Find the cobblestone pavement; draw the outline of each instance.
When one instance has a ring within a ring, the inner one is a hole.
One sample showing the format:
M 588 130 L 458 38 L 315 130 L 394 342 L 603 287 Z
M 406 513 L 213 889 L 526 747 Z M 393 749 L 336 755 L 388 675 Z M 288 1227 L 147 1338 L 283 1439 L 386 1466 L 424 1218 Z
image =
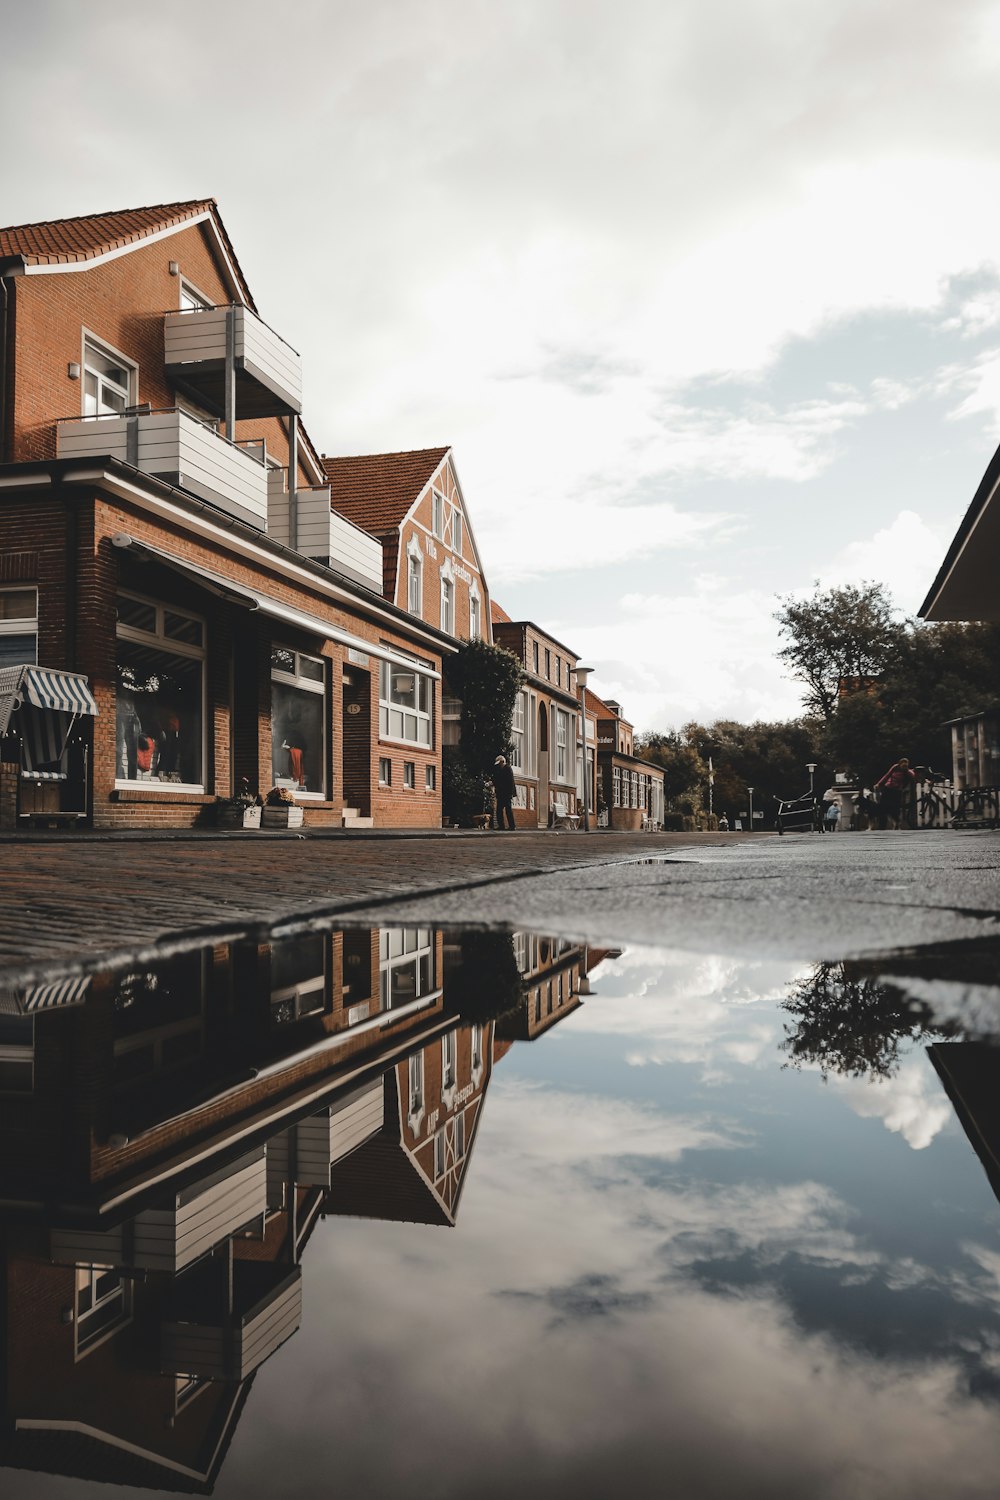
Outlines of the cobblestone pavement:
M 944 832 L 789 836 L 519 832 L 511 834 L 179 835 L 58 836 L 0 843 L 0 982 L 19 982 L 47 971 L 121 961 L 155 945 L 218 939 L 249 931 L 261 935 L 311 919 L 446 925 L 466 922 L 524 927 L 599 943 L 653 942 L 710 952 L 765 952 L 813 959 L 994 938 L 1000 933 L 1000 833 Z
M 692 844 L 692 834 L 619 834 L 601 830 L 588 835 L 580 832 L 451 833 L 380 835 L 195 834 L 43 836 L 0 842 L 0 974 L 11 980 L 46 968 L 109 960 L 158 944 L 218 937 L 248 928 L 267 929 L 290 918 L 345 915 L 363 903 L 371 912 L 400 897 L 467 890 L 477 885 L 604 862 L 662 854 Z M 705 842 L 725 842 L 727 835 L 701 835 Z

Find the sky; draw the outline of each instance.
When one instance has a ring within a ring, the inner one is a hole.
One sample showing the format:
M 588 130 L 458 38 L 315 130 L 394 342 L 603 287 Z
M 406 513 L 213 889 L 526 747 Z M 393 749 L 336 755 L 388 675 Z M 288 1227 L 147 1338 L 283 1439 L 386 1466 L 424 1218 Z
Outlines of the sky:
M 1 220 L 6 225 L 214 195 L 263 317 L 303 354 L 306 427 L 320 451 L 339 455 L 451 444 L 491 593 L 512 617 L 534 619 L 596 668 L 592 684 L 643 730 L 675 728 L 690 720 L 785 718 L 800 712 L 800 693 L 776 659 L 778 598 L 840 583 L 880 580 L 907 615 L 918 610 L 1000 434 L 1000 0 L 532 0 L 299 0 L 283 9 L 249 0 L 152 8 L 37 0 L 6 15 L 0 56 Z

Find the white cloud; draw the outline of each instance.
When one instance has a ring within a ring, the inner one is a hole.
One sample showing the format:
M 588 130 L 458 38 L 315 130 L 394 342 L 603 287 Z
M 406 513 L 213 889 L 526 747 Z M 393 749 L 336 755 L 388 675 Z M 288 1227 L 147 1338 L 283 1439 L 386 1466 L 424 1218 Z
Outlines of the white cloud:
M 863 580 L 876 580 L 884 584 L 900 609 L 907 614 L 915 613 L 924 598 L 957 525 L 958 515 L 941 524 L 929 524 L 913 511 L 907 509 L 899 511 L 893 520 L 869 537 L 849 542 L 833 555 L 822 571 L 821 580 L 824 587 L 855 584 Z

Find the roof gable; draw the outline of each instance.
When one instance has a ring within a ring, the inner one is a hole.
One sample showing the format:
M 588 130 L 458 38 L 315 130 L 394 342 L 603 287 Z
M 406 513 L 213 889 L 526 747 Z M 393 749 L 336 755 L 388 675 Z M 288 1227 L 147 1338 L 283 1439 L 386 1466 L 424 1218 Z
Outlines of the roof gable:
M 373 535 L 382 536 L 397 529 L 450 452 L 448 446 L 418 450 L 342 457 L 322 456 L 323 466 L 330 481 L 332 507 L 348 519 Z
M 216 233 L 223 255 L 248 307 L 257 310 L 218 212 L 216 199 L 208 198 L 8 227 L 0 229 L 0 260 L 20 260 L 26 271 L 62 271 L 84 267 L 98 260 L 126 253 L 157 237 L 200 221 L 208 221 Z

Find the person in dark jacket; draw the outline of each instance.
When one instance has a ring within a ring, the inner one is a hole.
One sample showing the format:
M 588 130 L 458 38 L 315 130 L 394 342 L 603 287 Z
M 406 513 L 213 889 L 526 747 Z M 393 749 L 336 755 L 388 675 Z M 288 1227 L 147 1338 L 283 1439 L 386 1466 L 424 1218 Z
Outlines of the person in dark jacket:
M 512 830 L 515 828 L 513 809 L 513 801 L 515 794 L 515 781 L 513 771 L 502 754 L 496 758 L 491 775 L 495 794 L 496 812 L 496 828 L 504 829 L 504 816 L 506 816 L 506 827 Z
M 876 782 L 876 789 L 880 793 L 879 804 L 879 828 L 884 829 L 888 826 L 898 829 L 901 825 L 903 794 L 916 783 L 915 773 L 910 767 L 908 759 L 902 758 L 893 764 L 885 775 Z

